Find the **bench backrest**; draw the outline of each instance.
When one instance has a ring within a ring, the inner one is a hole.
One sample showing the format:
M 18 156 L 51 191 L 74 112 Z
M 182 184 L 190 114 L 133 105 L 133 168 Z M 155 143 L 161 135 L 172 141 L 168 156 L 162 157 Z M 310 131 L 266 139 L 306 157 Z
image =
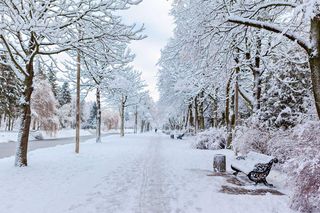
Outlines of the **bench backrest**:
M 270 156 L 250 151 L 245 157 L 245 159 L 235 160 L 236 161 L 232 162 L 232 166 L 247 174 L 253 170 L 254 169 L 256 164 L 260 163 L 265 164 L 270 162 L 273 158 L 274 157 Z
M 247 156 L 246 160 L 248 160 L 260 163 L 268 163 L 273 159 L 275 158 L 271 156 L 270 156 L 255 152 L 251 151 L 247 154 Z

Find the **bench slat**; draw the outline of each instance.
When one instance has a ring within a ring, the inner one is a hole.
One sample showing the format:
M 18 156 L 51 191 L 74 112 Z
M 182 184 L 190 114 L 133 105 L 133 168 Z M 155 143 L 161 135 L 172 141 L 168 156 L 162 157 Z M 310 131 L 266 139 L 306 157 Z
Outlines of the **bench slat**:
M 245 159 L 234 160 L 232 163 L 232 166 L 237 169 L 248 175 L 254 169 L 256 164 L 261 163 L 265 164 L 270 162 L 273 158 L 274 157 L 270 156 L 254 152 L 250 151 L 245 158 Z

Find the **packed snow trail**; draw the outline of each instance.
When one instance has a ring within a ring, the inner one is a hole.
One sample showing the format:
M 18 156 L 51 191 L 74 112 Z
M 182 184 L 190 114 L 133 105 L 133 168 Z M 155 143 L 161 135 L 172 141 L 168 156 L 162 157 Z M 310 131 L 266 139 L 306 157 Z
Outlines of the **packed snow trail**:
M 158 134 L 147 134 L 143 135 L 128 135 L 123 138 L 116 136 L 104 137 L 102 144 L 97 144 L 92 140 L 81 145 L 81 152 L 78 156 L 73 153 L 74 145 L 67 145 L 33 151 L 29 155 L 29 168 L 13 168 L 13 158 L 0 159 L 0 206 L 1 212 L 12 213 L 24 212 L 33 213 L 59 213 L 63 212 L 78 213 L 124 213 L 128 212 L 139 213 L 198 212 L 230 212 L 235 213 L 249 212 L 282 213 L 291 212 L 287 205 L 289 196 L 277 196 L 269 194 L 265 196 L 229 195 L 219 192 L 221 185 L 226 184 L 224 177 L 217 177 L 207 176 L 211 171 L 213 155 L 218 151 L 205 151 L 192 149 L 188 140 L 170 140 L 169 136 Z M 283 185 L 275 180 L 271 180 L 277 187 Z M 231 154 L 224 150 L 220 151 L 226 154 Z

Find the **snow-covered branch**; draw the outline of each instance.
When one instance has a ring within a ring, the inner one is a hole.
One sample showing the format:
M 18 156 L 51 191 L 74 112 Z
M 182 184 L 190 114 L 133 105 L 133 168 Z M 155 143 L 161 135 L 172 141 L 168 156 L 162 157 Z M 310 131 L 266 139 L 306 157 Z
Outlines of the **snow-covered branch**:
M 307 41 L 302 38 L 296 34 L 292 32 L 288 32 L 288 31 L 274 24 L 262 21 L 259 21 L 248 18 L 241 18 L 243 17 L 232 15 L 234 16 L 229 16 L 227 20 L 232 23 L 239 24 L 256 28 L 260 29 L 264 29 L 275 33 L 281 34 L 290 40 L 296 42 L 307 52 L 309 53 L 311 50 L 311 46 L 310 42 Z

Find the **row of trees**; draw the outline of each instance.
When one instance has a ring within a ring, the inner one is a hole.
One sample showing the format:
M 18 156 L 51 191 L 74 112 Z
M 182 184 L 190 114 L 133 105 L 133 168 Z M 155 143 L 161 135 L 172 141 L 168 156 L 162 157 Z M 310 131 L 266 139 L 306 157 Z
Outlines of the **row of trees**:
M 71 72 L 71 76 L 75 76 L 74 67 L 77 67 L 77 97 L 76 101 L 77 111 L 76 125 L 80 126 L 80 83 L 88 89 L 96 89 L 98 122 L 97 129 L 97 141 L 100 142 L 101 106 L 101 91 L 107 91 L 112 94 L 117 90 L 122 90 L 119 86 L 111 84 L 119 78 L 116 73 L 121 73 L 120 76 L 125 76 L 132 83 L 130 87 L 138 89 L 130 91 L 138 94 L 142 93 L 140 74 L 132 70 L 129 64 L 134 58 L 127 47 L 131 40 L 139 40 L 145 38 L 141 34 L 143 27 L 123 24 L 118 11 L 125 10 L 131 6 L 139 4 L 141 0 L 126 1 L 122 0 L 109 0 L 75 1 L 70 0 L 34 1 L 15 0 L 11 1 L 0 1 L 0 64 L 5 67 L 4 71 L 10 76 L 14 76 L 17 80 L 14 85 L 21 88 L 17 90 L 20 95 L 18 102 L 21 121 L 16 156 L 15 165 L 20 167 L 27 166 L 27 153 L 30 129 L 32 121 L 32 115 L 35 115 L 36 110 L 32 111 L 38 101 L 41 106 L 37 113 L 40 119 L 42 113 L 47 113 L 48 108 L 54 113 L 56 105 L 42 102 L 40 94 L 47 87 L 47 95 L 51 97 L 59 95 L 54 80 L 54 73 L 48 77 L 50 85 L 47 80 L 39 75 L 39 66 L 48 66 L 52 74 L 60 69 L 61 59 L 57 60 L 59 54 L 67 52 L 69 60 L 63 67 Z M 58 100 L 61 108 L 69 104 L 69 99 L 64 97 Z M 121 92 L 122 105 L 126 106 L 128 96 L 125 92 Z M 129 74 L 140 80 L 138 86 L 128 78 Z M 52 119 L 48 127 L 53 125 L 58 120 Z M 16 82 L 22 82 L 20 86 Z M 37 94 L 37 90 L 43 90 Z M 8 103 L 18 103 L 12 101 Z M 56 65 L 54 69 L 52 64 Z
M 211 127 L 225 126 L 229 134 L 228 141 L 230 147 L 232 139 L 232 131 L 237 125 L 249 122 L 254 125 L 270 129 L 292 127 L 306 117 L 320 118 L 320 86 L 319 51 L 320 33 L 319 4 L 315 1 L 262 1 L 242 0 L 206 1 L 198 0 L 192 1 L 181 0 L 173 2 L 173 8 L 171 12 L 175 19 L 176 26 L 173 37 L 162 51 L 161 58 L 159 62 L 160 70 L 159 78 L 160 102 L 162 106 L 169 106 L 162 109 L 169 119 L 168 124 L 172 128 L 189 128 L 196 130 Z

